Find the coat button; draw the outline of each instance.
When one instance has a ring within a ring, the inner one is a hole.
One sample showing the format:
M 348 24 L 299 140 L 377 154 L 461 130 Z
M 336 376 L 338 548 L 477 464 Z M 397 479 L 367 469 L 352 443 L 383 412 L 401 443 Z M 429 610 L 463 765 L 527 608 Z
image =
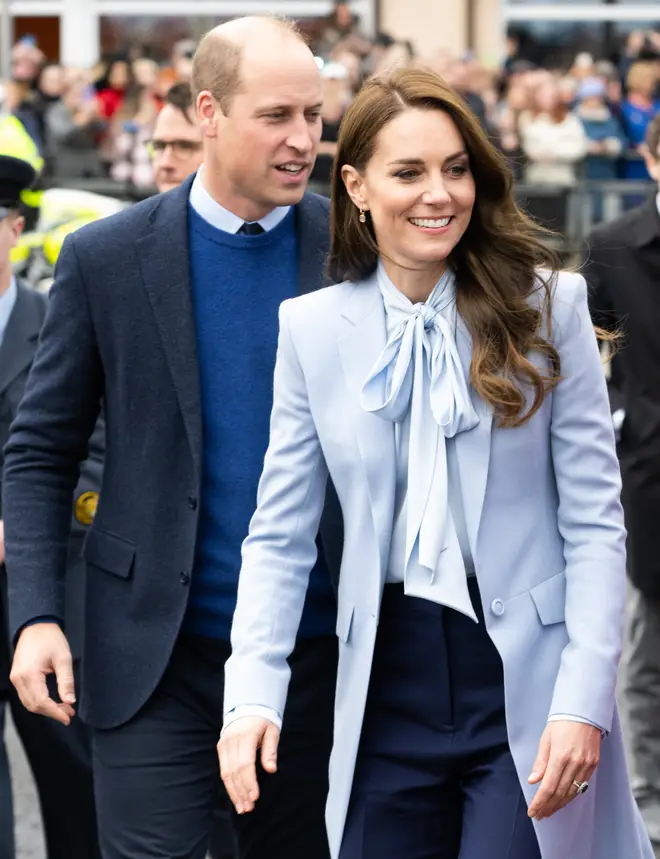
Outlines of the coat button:
M 492 602 L 491 606 L 491 610 L 494 615 L 498 617 L 504 615 L 504 604 L 502 600 L 497 599 Z
M 182 585 L 188 585 L 190 581 L 190 577 L 188 573 L 183 571 L 180 575 L 180 580 Z
M 188 506 L 189 506 L 191 510 L 196 510 L 198 505 L 197 499 L 194 497 L 190 496 L 187 500 L 188 500 Z

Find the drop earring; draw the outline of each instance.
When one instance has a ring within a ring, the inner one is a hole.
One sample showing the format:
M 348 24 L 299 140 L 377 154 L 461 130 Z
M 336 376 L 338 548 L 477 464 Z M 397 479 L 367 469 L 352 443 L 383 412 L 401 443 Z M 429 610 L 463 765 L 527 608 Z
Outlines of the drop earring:
M 362 224 L 366 223 L 366 215 L 364 211 L 365 210 L 360 209 L 359 220 Z

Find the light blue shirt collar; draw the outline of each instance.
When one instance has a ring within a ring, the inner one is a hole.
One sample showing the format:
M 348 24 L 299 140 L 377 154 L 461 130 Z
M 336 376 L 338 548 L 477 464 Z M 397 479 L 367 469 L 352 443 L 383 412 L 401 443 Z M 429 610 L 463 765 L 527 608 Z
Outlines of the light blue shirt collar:
M 16 303 L 17 297 L 17 286 L 16 281 L 13 277 L 9 288 L 4 294 L 0 295 L 0 345 L 2 344 L 8 323 Z
M 216 202 L 203 185 L 203 168 L 200 168 L 195 177 L 190 192 L 190 203 L 197 214 L 215 228 L 235 235 L 245 222 L 240 218 Z M 273 229 L 287 216 L 291 207 L 277 207 L 257 222 L 266 232 Z

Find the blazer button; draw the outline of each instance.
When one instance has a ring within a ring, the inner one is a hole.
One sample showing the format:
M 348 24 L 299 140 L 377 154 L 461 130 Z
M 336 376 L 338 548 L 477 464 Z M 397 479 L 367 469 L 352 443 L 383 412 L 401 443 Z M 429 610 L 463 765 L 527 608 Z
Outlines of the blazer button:
M 183 571 L 180 575 L 180 580 L 182 585 L 188 585 L 190 581 L 190 577 L 189 573 Z
M 188 505 L 191 510 L 196 510 L 198 505 L 197 499 L 194 497 L 190 496 L 189 498 L 188 496 Z
M 497 599 L 492 602 L 491 606 L 491 610 L 494 615 L 498 617 L 504 615 L 504 604 L 502 600 Z

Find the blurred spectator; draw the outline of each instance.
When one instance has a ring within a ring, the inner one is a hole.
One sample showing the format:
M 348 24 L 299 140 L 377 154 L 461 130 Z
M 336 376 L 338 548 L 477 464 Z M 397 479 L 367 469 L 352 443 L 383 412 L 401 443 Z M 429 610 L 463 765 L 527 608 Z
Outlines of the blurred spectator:
M 147 144 L 151 157 L 155 185 L 160 192 L 170 190 L 181 184 L 188 176 L 197 171 L 203 160 L 201 131 L 197 125 L 191 88 L 188 83 L 182 82 L 171 87 L 166 96 L 165 104 L 157 118 L 151 141 Z
M 588 153 L 588 139 L 581 122 L 562 100 L 559 85 L 554 79 L 548 79 L 538 86 L 532 108 L 521 115 L 519 125 L 522 148 L 529 162 L 526 169 L 526 181 L 533 184 L 550 184 L 565 187 L 575 184 L 578 165 Z
M 160 89 L 161 88 L 160 71 L 158 64 L 153 60 L 146 58 L 141 58 L 134 61 L 132 68 L 134 80 L 135 84 L 143 89 L 154 101 L 159 110 L 162 106 L 163 102 Z
M 131 67 L 125 59 L 115 59 L 110 62 L 106 75 L 97 85 L 98 93 L 97 98 L 100 116 L 105 119 L 111 120 L 122 105 L 127 92 L 133 84 L 133 77 Z
M 550 193 L 534 196 L 528 203 L 529 213 L 545 227 L 563 233 L 567 223 L 568 189 L 576 183 L 578 167 L 587 154 L 588 140 L 581 121 L 562 99 L 559 83 L 552 76 L 548 76 L 539 83 L 533 96 L 531 108 L 522 113 L 519 120 L 519 130 L 521 146 L 526 158 L 525 179 L 529 184 L 549 187 Z
M 41 67 L 45 58 L 32 37 L 25 37 L 17 42 L 12 49 L 11 60 L 11 79 L 18 84 L 25 84 L 30 91 L 35 86 Z
M 41 154 L 43 154 L 44 148 L 43 128 L 39 111 L 35 101 L 35 93 L 31 84 L 12 80 L 6 85 L 5 100 L 5 109 L 16 117 L 22 124 Z
M 631 67 L 638 59 L 640 54 L 646 43 L 646 33 L 642 30 L 633 30 L 628 36 L 620 63 L 620 74 L 622 79 L 626 80 Z
M 335 0 L 333 11 L 325 18 L 320 21 L 316 32 L 312 37 L 312 47 L 316 54 L 324 58 L 330 57 L 339 46 L 346 50 L 351 50 L 359 56 L 366 56 L 371 48 L 371 44 L 361 33 L 359 21 L 353 13 L 347 0 Z
M 617 178 L 616 161 L 626 145 L 626 140 L 620 125 L 613 115 L 606 101 L 606 87 L 600 78 L 586 78 L 579 86 L 576 93 L 578 104 L 576 112 L 581 121 L 589 142 L 585 176 L 589 179 L 613 180 Z
M 600 60 L 594 64 L 594 75 L 603 82 L 606 90 L 606 101 L 615 116 L 620 123 L 621 117 L 621 105 L 623 98 L 623 89 L 622 82 L 617 67 L 611 62 L 607 60 Z
M 617 160 L 627 145 L 627 141 L 619 123 L 606 102 L 607 88 L 601 78 L 587 78 L 578 86 L 577 95 L 578 104 L 576 112 L 583 125 L 589 141 L 589 146 L 584 175 L 587 179 L 612 181 L 617 178 Z M 603 207 L 602 194 L 594 191 L 591 196 L 592 202 L 592 218 L 596 221 L 602 220 Z
M 352 50 L 341 47 L 333 51 L 331 58 L 332 61 L 346 68 L 351 91 L 356 94 L 362 84 L 365 70 L 360 56 Z
M 654 64 L 646 60 L 633 63 L 626 79 L 627 95 L 621 106 L 621 113 L 624 130 L 634 151 L 641 156 L 649 125 L 660 109 L 660 104 L 655 98 L 658 81 L 658 74 Z M 638 159 L 628 159 L 624 166 L 624 179 L 646 179 L 650 178 L 643 160 L 640 156 Z
M 99 116 L 97 99 L 84 74 L 78 72 L 66 76 L 65 88 L 61 99 L 50 106 L 45 115 L 46 134 L 48 142 L 48 154 L 52 172 L 57 175 L 74 178 L 97 177 L 102 175 L 103 171 L 99 148 L 99 139 L 106 126 L 105 121 Z
M 36 118 L 39 125 L 39 133 L 42 144 L 42 153 L 46 162 L 44 170 L 46 176 L 50 176 L 53 172 L 51 145 L 49 138 L 46 117 L 52 107 L 60 102 L 64 89 L 64 71 L 58 63 L 48 63 L 43 65 L 36 82 L 36 90 L 32 102 Z
M 310 177 L 311 182 L 330 183 L 333 160 L 336 152 L 340 124 L 352 97 L 352 91 L 348 71 L 345 66 L 331 61 L 322 65 L 321 72 L 323 85 L 322 134 L 318 149 L 318 155 Z
M 580 52 L 575 58 L 573 65 L 570 70 L 568 77 L 576 82 L 576 83 L 584 79 L 591 77 L 595 74 L 594 59 L 590 53 L 586 52 Z
M 158 106 L 151 91 L 146 87 L 136 85 L 126 95 L 114 118 L 111 131 L 111 177 L 116 181 L 130 184 L 138 188 L 149 188 L 153 186 L 153 169 L 148 144 L 152 137 L 153 130 L 158 113 Z
M 482 94 L 476 89 L 480 84 L 483 88 L 484 78 L 479 73 L 482 68 L 469 57 L 463 57 L 448 64 L 443 72 L 438 72 L 444 77 L 448 84 L 461 94 L 479 121 L 483 129 L 492 137 L 494 131 L 488 120 L 485 100 Z M 435 62 L 430 66 L 437 72 L 439 67 Z
M 408 41 L 397 41 L 391 40 L 390 44 L 382 50 L 378 52 L 372 50 L 369 60 L 365 64 L 365 70 L 370 74 L 380 74 L 397 67 L 408 67 L 415 59 L 415 52 L 412 44 Z
M 63 68 L 57 63 L 47 63 L 42 68 L 36 82 L 36 90 L 37 98 L 46 104 L 51 104 L 57 102 L 61 97 L 63 92 L 65 79 Z
M 495 122 L 499 132 L 499 146 L 506 157 L 510 168 L 515 178 L 519 180 L 523 177 L 524 163 L 524 153 L 522 149 L 519 132 L 519 123 L 521 115 L 529 108 L 531 96 L 528 83 L 522 78 L 513 81 L 513 75 L 510 79 L 511 82 L 496 110 L 495 117 Z
M 189 39 L 178 41 L 174 46 L 172 52 L 170 65 L 161 70 L 159 83 L 161 92 L 166 93 L 175 84 L 181 82 L 190 82 L 192 73 L 192 61 L 196 48 L 196 41 Z

